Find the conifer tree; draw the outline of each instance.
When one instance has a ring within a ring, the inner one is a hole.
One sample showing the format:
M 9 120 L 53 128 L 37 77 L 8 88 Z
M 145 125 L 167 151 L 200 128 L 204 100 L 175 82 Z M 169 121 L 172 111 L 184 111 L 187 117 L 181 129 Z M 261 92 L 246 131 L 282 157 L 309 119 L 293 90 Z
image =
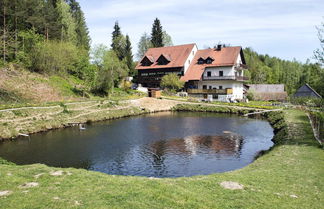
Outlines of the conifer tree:
M 66 0 L 70 7 L 70 10 L 76 24 L 77 46 L 83 47 L 84 49 L 89 50 L 90 48 L 90 38 L 88 28 L 86 24 L 84 14 L 79 4 L 76 0 Z
M 134 75 L 135 73 L 134 65 L 133 61 L 132 48 L 130 40 L 128 35 L 126 35 L 126 40 L 125 53 L 125 57 L 126 63 L 129 69 L 130 75 Z
M 114 30 L 112 33 L 112 43 L 111 45 L 112 49 L 115 53 L 121 62 L 125 57 L 126 55 L 125 51 L 126 45 L 126 39 L 122 33 L 119 25 L 117 21 L 116 21 L 114 26 Z
M 111 46 L 114 51 L 116 50 L 116 42 L 115 44 L 116 39 L 122 35 L 121 32 L 121 30 L 119 26 L 118 21 L 116 21 L 114 27 L 114 31 L 112 33 L 112 41 Z
M 151 42 L 153 47 L 162 47 L 164 46 L 163 41 L 163 33 L 162 26 L 159 19 L 157 17 L 154 21 L 152 28 L 151 37 Z

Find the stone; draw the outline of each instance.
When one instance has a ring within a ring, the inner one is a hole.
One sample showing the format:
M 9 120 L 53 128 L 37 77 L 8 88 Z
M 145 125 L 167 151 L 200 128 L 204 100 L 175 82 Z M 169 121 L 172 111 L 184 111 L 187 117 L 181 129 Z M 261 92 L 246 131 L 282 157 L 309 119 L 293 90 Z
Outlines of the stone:
M 235 190 L 240 190 L 244 189 L 244 186 L 236 182 L 228 181 L 224 181 L 220 183 L 220 187 L 221 186 L 226 189 Z

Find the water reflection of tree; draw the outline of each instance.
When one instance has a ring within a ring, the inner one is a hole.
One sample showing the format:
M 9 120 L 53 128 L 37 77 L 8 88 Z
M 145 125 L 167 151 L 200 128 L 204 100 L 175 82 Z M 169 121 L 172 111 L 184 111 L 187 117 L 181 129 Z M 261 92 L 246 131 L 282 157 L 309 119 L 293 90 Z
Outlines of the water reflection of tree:
M 167 142 L 165 141 L 159 141 L 153 144 L 152 143 L 151 150 L 153 151 L 151 151 L 153 162 L 152 160 L 153 168 L 157 176 L 161 176 L 165 173 L 166 167 L 164 163 L 165 157 L 167 146 Z
M 154 157 L 156 158 L 157 162 L 163 163 L 163 159 L 161 157 L 169 153 L 175 154 L 190 155 L 194 155 L 198 152 L 208 153 L 207 152 L 219 153 L 227 155 L 235 155 L 240 153 L 242 146 L 242 142 L 243 138 L 239 135 L 230 133 L 232 134 L 226 134 L 219 136 L 189 136 L 184 138 L 180 138 L 172 139 L 165 141 L 159 141 L 152 144 L 151 147 L 154 153 Z

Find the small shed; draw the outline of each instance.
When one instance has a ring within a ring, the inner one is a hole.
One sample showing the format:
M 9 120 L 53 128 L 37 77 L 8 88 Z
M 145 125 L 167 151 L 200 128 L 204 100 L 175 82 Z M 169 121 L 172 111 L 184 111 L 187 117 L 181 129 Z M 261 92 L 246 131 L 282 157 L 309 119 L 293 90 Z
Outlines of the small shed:
M 246 84 L 245 87 L 246 91 L 250 91 L 253 92 L 255 99 L 254 97 L 255 100 L 268 101 L 284 101 L 286 100 L 288 95 L 286 91 L 285 92 L 285 88 L 284 84 Z
M 322 98 L 320 94 L 319 94 L 312 88 L 307 84 L 304 85 L 298 89 L 296 93 L 295 92 L 294 97 L 309 97 Z
M 148 88 L 148 97 L 159 98 L 161 98 L 161 90 L 158 88 Z

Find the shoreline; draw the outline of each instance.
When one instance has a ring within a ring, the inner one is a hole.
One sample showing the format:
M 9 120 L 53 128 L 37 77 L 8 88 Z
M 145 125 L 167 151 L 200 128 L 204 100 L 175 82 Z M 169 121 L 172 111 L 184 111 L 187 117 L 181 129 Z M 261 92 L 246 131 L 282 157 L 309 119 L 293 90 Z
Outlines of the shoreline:
M 320 208 L 322 203 L 318 200 L 323 196 L 324 186 L 318 179 L 322 177 L 324 171 L 320 164 L 324 158 L 323 150 L 318 145 L 313 136 L 309 121 L 305 113 L 299 110 L 285 110 L 281 112 L 267 113 L 268 120 L 275 130 L 275 141 L 273 147 L 252 163 L 240 169 L 229 172 L 179 178 L 152 178 L 129 176 L 108 175 L 83 169 L 50 167 L 42 164 L 17 165 L 0 159 L 0 174 L 3 178 L 0 182 L 0 191 L 8 195 L 0 197 L 0 202 L 3 207 L 8 208 L 33 207 L 72 208 L 74 201 L 78 201 L 85 208 L 153 208 L 200 208 L 309 208 Z M 240 184 L 244 188 L 234 191 L 223 188 L 222 183 L 231 181 Z M 25 185 L 33 185 L 33 188 L 26 188 Z
M 222 113 L 243 114 L 259 110 L 255 108 L 245 108 L 233 106 L 206 104 L 202 103 L 186 102 L 173 100 L 163 99 L 142 98 L 140 99 L 123 101 L 122 104 L 107 100 L 107 101 L 76 102 L 63 104 L 49 107 L 38 107 L 11 109 L 0 112 L 0 142 L 8 140 L 14 140 L 21 135 L 29 135 L 64 128 L 71 127 L 71 123 L 85 124 L 91 122 L 97 122 L 150 113 L 166 111 L 174 111 L 174 108 L 178 105 L 196 105 L 208 108 L 217 108 Z M 84 104 L 90 104 L 87 106 Z

